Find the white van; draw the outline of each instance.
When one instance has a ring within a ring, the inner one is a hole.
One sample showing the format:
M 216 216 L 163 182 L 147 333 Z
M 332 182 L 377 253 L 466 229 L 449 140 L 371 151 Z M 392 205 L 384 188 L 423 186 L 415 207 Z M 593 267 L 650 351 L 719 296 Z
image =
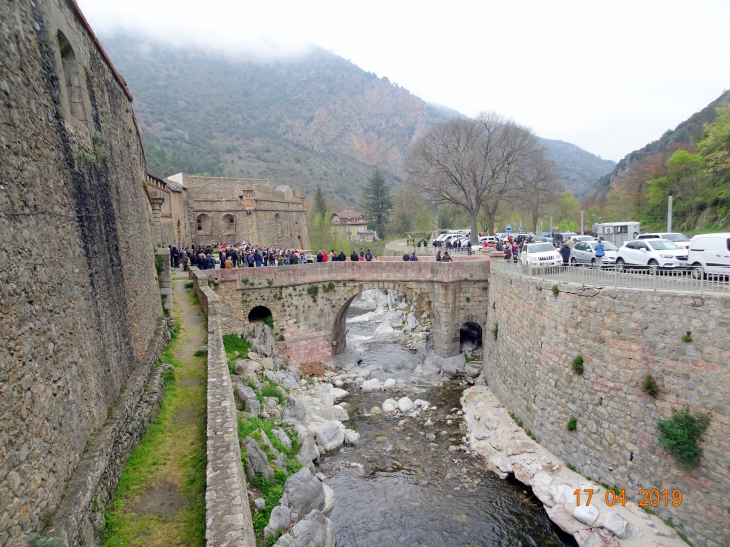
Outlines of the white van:
M 692 274 L 695 279 L 701 279 L 706 275 L 730 275 L 730 233 L 717 233 L 715 234 L 703 234 L 695 236 L 691 241 L 688 257 L 688 262 L 692 269 Z

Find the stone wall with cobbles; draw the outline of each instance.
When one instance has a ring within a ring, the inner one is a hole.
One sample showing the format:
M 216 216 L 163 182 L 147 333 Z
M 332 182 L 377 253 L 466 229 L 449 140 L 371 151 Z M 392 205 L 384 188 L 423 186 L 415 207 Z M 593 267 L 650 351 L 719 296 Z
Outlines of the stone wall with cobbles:
M 144 187 L 147 167 L 128 92 L 73 0 L 19 0 L 0 2 L 0 239 L 5 243 L 0 250 L 0 460 L 0 545 L 22 546 L 51 519 L 86 449 L 88 440 L 104 426 L 110 408 L 114 406 L 146 353 L 163 313 L 154 263 L 152 213 Z
M 681 525 L 694 545 L 717 547 L 730 544 L 730 298 L 631 290 L 600 289 L 561 284 L 557 297 L 547 283 L 495 273 L 491 276 L 484 341 L 484 373 L 491 388 L 510 411 L 514 412 L 544 445 L 578 469 L 584 476 L 625 489 L 627 501 L 642 502 L 641 489 L 669 490 L 670 503 L 650 508 L 664 519 L 671 517 L 676 525 Z M 657 442 L 657 420 L 688 404 L 695 411 L 711 412 L 711 424 L 704 436 L 702 465 L 689 473 L 680 469 Z M 660 388 L 656 399 L 644 393 L 641 388 L 645 375 L 653 375 Z M 584 357 L 584 374 L 575 373 L 571 365 L 577 354 Z M 672 507 L 671 494 L 676 488 L 682 492 L 681 506 Z M 572 415 L 578 421 L 577 431 L 569 432 L 565 426 Z M 681 340 L 690 330 L 692 343 Z M 491 331 L 498 325 L 496 341 Z
M 206 504 L 206 547 L 224 547 L 228 546 L 255 547 L 256 541 L 250 510 L 238 436 L 238 423 L 233 391 L 222 337 L 221 318 L 218 312 L 218 297 L 207 285 L 207 278 L 196 269 L 192 267 L 191 276 L 202 306 L 208 316 L 207 429 Z

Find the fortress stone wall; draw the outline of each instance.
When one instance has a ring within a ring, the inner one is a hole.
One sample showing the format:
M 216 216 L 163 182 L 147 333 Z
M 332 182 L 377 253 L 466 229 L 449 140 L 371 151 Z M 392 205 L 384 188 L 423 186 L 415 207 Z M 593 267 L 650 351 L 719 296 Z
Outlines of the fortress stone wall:
M 29 537 L 50 521 L 93 435 L 102 429 L 133 371 L 146 354 L 162 313 L 154 263 L 152 213 L 144 188 L 145 166 L 144 155 L 126 86 L 111 65 L 73 0 L 19 0 L 0 2 L 0 233 L 3 243 L 0 253 L 0 294 L 3 303 L 0 318 L 0 545 L 27 545 Z
M 561 285 L 557 297 L 553 294 L 552 285 L 493 272 L 489 285 L 489 304 L 484 332 L 484 373 L 493 392 L 533 432 L 538 441 L 572 465 L 585 476 L 625 490 L 627 500 L 641 503 L 640 489 L 681 490 L 683 502 L 677 507 L 661 505 L 650 508 L 664 519 L 672 517 L 675 525 L 681 525 L 694 545 L 717 547 L 730 544 L 730 327 L 730 298 L 695 294 L 656 293 L 646 290 L 581 288 L 575 285 Z M 704 455 L 701 467 L 688 473 L 679 469 L 657 442 L 657 420 L 688 404 L 695 411 L 712 412 L 711 424 L 704 436 Z M 650 373 L 656 380 L 661 390 L 656 400 L 641 391 L 643 378 Z M 583 375 L 572 371 L 572 360 L 581 354 L 585 361 Z M 566 426 L 571 415 L 577 418 L 577 431 L 568 432 Z M 690 330 L 693 342 L 687 343 L 681 339 Z M 497 340 L 490 331 L 498 324 Z
M 166 181 L 183 188 L 182 198 L 185 204 L 185 219 L 190 239 L 181 242 L 206 245 L 219 243 L 247 241 L 256 245 L 271 246 L 290 249 L 309 249 L 309 242 L 306 224 L 306 205 L 304 196 L 295 194 L 290 186 L 265 180 L 206 177 L 179 174 L 169 177 Z M 173 208 L 172 224 L 177 225 L 176 215 Z

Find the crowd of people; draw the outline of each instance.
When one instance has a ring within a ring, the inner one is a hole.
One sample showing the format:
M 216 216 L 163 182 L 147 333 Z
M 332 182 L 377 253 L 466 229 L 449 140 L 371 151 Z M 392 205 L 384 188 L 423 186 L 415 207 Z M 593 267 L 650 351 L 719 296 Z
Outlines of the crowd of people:
M 292 249 L 278 249 L 274 246 L 270 247 L 255 246 L 245 242 L 240 242 L 236 244 L 222 244 L 202 246 L 170 246 L 171 267 L 176 268 L 181 267 L 186 271 L 189 266 L 195 266 L 200 269 L 214 269 L 218 266 L 222 268 L 259 267 L 294 265 L 307 263 L 307 256 L 303 251 Z M 334 249 L 328 253 L 324 250 L 318 252 L 315 259 L 317 263 L 345 261 L 349 259 L 341 249 L 339 255 Z M 369 249 L 361 248 L 359 253 L 353 250 L 349 257 L 350 261 L 368 261 L 377 260 Z

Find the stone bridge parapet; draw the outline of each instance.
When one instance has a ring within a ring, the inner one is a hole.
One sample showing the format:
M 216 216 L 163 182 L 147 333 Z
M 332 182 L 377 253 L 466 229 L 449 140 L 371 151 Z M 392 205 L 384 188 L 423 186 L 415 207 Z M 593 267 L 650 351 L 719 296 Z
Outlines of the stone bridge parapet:
M 486 314 L 490 263 L 487 259 L 446 263 L 389 261 L 326 263 L 292 266 L 194 271 L 193 276 L 197 287 L 203 284 L 203 274 L 212 281 L 211 287 L 219 298 L 218 306 L 223 333 L 241 333 L 248 323 L 251 311 L 260 306 L 267 308 L 273 316 L 275 337 L 287 348 L 290 364 L 317 361 L 327 361 L 344 349 L 346 332 L 345 319 L 350 303 L 362 291 L 371 289 L 394 290 L 408 294 L 429 317 L 435 351 L 445 358 L 459 353 L 460 325 L 467 321 L 478 322 L 481 327 Z

